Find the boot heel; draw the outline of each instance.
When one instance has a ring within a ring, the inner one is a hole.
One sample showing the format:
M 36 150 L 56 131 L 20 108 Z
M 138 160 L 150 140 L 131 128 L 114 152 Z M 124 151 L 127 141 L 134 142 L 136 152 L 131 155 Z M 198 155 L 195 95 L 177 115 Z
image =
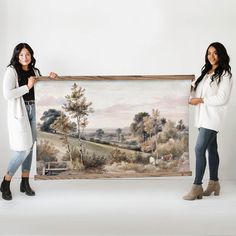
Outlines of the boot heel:
M 218 181 L 216 181 L 210 180 L 206 189 L 203 193 L 204 196 L 210 196 L 213 192 L 214 196 L 219 196 L 220 192 L 220 185 Z
M 22 177 L 22 179 L 20 187 L 20 191 L 24 193 L 29 196 L 34 196 L 35 194 L 35 193 L 31 188 L 29 184 L 29 178 L 27 177 Z
M 203 191 L 202 185 L 199 185 L 193 184 L 191 191 L 186 195 L 182 198 L 185 200 L 189 200 L 202 199 Z

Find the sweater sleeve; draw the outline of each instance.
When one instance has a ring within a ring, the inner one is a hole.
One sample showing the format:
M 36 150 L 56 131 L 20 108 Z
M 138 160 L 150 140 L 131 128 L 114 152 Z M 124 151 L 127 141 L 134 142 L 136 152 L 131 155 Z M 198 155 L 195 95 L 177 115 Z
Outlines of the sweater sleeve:
M 191 89 L 190 87 L 189 101 L 190 100 L 193 98 L 195 98 L 196 94 L 196 91 L 192 90 Z M 191 83 L 191 87 L 195 88 L 195 84 L 197 79 L 193 80 Z
M 219 106 L 223 105 L 227 103 L 230 96 L 232 85 L 232 80 L 229 75 L 224 75 L 219 85 L 219 88 L 216 94 L 212 96 L 206 97 L 204 97 L 204 103 L 211 106 Z
M 191 100 L 191 99 L 196 97 L 196 92 L 195 91 L 191 91 L 190 89 L 189 100 Z
M 5 98 L 5 99 L 9 100 L 10 99 L 15 99 L 20 97 L 29 92 L 28 86 L 26 85 L 18 87 L 17 78 L 18 80 L 17 75 L 15 69 L 11 67 L 8 67 L 5 73 L 3 81 L 3 94 Z

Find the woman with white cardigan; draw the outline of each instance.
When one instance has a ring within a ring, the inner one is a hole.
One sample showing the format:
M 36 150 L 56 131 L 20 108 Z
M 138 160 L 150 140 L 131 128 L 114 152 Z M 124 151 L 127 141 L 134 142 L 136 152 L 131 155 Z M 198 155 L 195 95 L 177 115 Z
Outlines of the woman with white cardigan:
M 230 59 L 224 46 L 218 42 L 214 42 L 208 46 L 205 57 L 205 65 L 203 66 L 201 74 L 199 78 L 192 82 L 189 104 L 194 105 L 195 107 L 195 125 L 199 131 L 195 148 L 196 161 L 195 178 L 191 191 L 182 198 L 185 200 L 189 200 L 202 199 L 202 196 L 210 196 L 213 192 L 215 196 L 220 195 L 220 186 L 218 177 L 219 157 L 217 143 L 217 134 L 220 130 L 227 110 L 227 104 L 230 96 L 232 84 L 232 79 L 231 68 L 229 64 Z M 210 179 L 207 188 L 203 192 L 202 181 L 206 166 L 206 151 L 208 151 L 208 159 Z
M 26 43 L 20 43 L 15 48 L 10 63 L 7 68 L 4 76 L 3 85 L 3 93 L 8 102 L 8 124 L 10 147 L 12 150 L 12 157 L 9 163 L 6 175 L 4 177 L 0 189 L 2 193 L 2 198 L 6 200 L 12 200 L 12 195 L 10 189 L 10 183 L 13 176 L 19 167 L 22 166 L 22 179 L 20 187 L 20 191 L 29 196 L 34 196 L 35 192 L 31 188 L 29 184 L 29 176 L 31 167 L 33 146 L 36 139 L 36 122 L 35 118 L 34 85 L 36 82 L 36 76 L 40 76 L 40 71 L 35 66 L 36 61 L 34 57 L 34 53 L 31 47 Z M 54 79 L 57 75 L 55 73 L 51 72 L 49 76 Z

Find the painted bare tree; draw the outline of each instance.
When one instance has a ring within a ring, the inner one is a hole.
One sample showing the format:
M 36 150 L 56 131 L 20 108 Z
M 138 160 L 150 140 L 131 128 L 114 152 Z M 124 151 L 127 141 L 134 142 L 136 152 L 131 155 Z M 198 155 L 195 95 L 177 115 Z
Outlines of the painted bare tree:
M 91 113 L 93 112 L 93 109 L 91 108 L 92 102 L 87 102 L 87 100 L 84 93 L 85 93 L 85 89 L 79 87 L 75 82 L 72 86 L 71 90 L 71 94 L 66 96 L 67 103 L 62 106 L 63 109 L 67 112 L 68 112 L 72 119 L 75 119 L 77 126 L 78 146 L 79 146 L 80 158 L 81 164 L 84 165 L 83 145 L 81 141 L 81 137 L 82 129 L 84 129 L 88 123 L 87 124 L 87 119 L 84 123 L 85 118 Z

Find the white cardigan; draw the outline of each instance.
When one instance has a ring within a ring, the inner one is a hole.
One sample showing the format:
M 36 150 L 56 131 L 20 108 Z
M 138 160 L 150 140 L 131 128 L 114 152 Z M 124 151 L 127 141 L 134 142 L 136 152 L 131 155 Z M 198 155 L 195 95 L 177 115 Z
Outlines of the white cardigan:
M 211 82 L 211 78 L 212 74 L 206 75 L 198 85 L 196 92 L 191 93 L 191 97 L 203 98 L 204 102 L 199 104 L 195 106 L 195 126 L 198 128 L 202 127 L 205 128 L 217 131 L 220 131 L 224 119 L 226 115 L 227 110 L 227 106 L 229 99 L 231 91 L 232 85 L 232 77 L 231 80 L 228 73 L 222 76 L 219 86 L 216 81 Z M 196 81 L 191 84 L 194 86 Z
M 29 92 L 27 85 L 21 86 L 19 87 L 17 71 L 13 67 L 9 66 L 6 70 L 3 81 L 3 93 L 4 97 L 8 100 L 8 126 L 10 146 L 12 150 L 19 151 L 23 151 L 28 150 L 32 147 L 33 143 L 32 138 L 32 133 L 27 112 L 23 98 L 23 95 Z M 38 72 L 36 69 L 35 72 L 36 76 L 39 76 Z

